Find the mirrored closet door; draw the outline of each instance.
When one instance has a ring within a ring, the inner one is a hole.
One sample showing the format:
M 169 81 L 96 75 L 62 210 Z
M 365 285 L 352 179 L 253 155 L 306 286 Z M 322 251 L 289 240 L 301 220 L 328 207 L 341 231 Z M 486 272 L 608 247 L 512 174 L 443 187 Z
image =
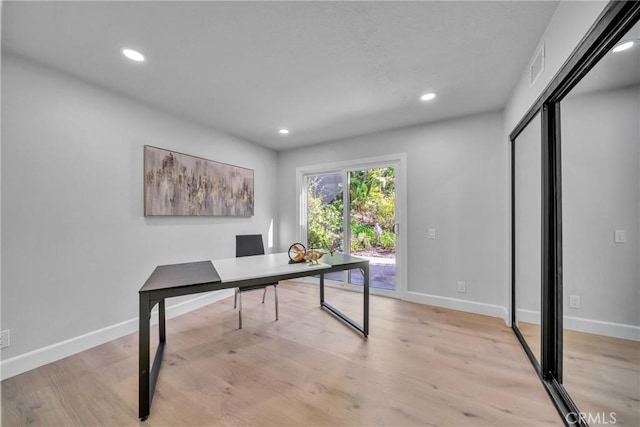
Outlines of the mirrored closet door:
M 514 252 L 513 273 L 513 289 L 515 306 L 514 323 L 526 345 L 539 367 L 541 359 L 541 216 L 542 209 L 541 200 L 541 120 L 539 112 L 515 138 L 512 143 L 513 168 L 512 201 L 514 210 L 512 239 Z
M 561 101 L 560 115 L 561 125 L 562 215 L 563 365 L 562 384 L 580 410 L 590 416 L 592 424 L 605 421 L 610 424 L 640 426 L 640 344 L 637 337 L 640 326 L 640 33 L 640 24 L 636 24 L 589 72 Z
M 512 160 L 512 327 L 567 426 L 611 425 L 640 426 L 640 23 L 640 2 L 611 1 L 511 134 Z M 529 184 L 534 179 L 540 180 L 539 196 Z M 540 155 L 526 152 L 533 149 L 536 137 Z M 525 161 L 524 156 L 541 159 L 534 165 Z M 539 133 L 534 136 L 531 125 L 538 120 Z M 537 219 L 533 215 L 538 196 L 540 200 Z M 535 167 L 540 174 L 533 179 L 535 172 L 528 167 Z M 534 296 L 533 282 L 539 283 Z

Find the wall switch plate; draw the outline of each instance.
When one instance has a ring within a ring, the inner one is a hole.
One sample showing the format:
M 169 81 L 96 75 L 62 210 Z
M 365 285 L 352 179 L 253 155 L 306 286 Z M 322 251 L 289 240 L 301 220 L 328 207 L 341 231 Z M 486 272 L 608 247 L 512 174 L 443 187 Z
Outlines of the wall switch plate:
M 615 230 L 614 233 L 614 242 L 617 243 L 625 243 L 626 241 L 626 230 Z
M 0 349 L 4 348 L 9 347 L 10 343 L 10 330 L 5 330 L 0 332 Z
M 429 228 L 428 231 L 428 239 L 436 239 L 436 229 L 434 228 Z
M 462 281 L 458 281 L 460 282 L 457 282 L 457 291 L 460 293 L 466 293 L 466 282 Z
M 569 306 L 570 308 L 579 309 L 581 305 L 581 301 L 580 296 L 574 295 L 570 295 L 569 300 Z

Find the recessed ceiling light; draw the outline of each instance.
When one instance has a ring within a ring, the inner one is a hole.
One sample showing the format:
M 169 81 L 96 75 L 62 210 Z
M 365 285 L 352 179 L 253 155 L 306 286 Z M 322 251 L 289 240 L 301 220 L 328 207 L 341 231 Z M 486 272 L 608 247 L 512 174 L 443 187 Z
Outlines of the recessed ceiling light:
M 279 132 L 280 134 L 285 135 L 289 134 L 289 130 L 287 129 L 283 129 L 285 128 L 279 130 Z
M 613 48 L 612 52 L 616 53 L 624 51 L 631 48 L 635 44 L 633 40 L 629 40 L 631 41 L 625 41 L 617 45 Z
M 426 93 L 422 95 L 420 99 L 423 101 L 427 101 L 432 100 L 438 95 L 434 92 L 429 92 L 431 93 Z
M 145 57 L 139 52 L 135 50 L 128 48 L 122 48 L 121 50 L 122 54 L 131 60 L 137 62 L 141 62 L 145 60 Z

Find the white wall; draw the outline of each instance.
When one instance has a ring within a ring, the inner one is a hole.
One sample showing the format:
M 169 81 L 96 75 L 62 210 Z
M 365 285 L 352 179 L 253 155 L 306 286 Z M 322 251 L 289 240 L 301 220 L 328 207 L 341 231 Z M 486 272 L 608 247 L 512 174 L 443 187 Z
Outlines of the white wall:
M 584 1 L 562 0 L 559 4 L 536 49 L 532 54 L 532 60 L 539 47 L 544 44 L 545 54 L 545 69 L 533 85 L 530 84 L 529 67 L 525 69 L 518 83 L 514 89 L 505 108 L 505 127 L 507 135 L 512 131 L 520 120 L 553 78 L 603 10 L 608 1 Z
M 122 96 L 14 56 L 2 56 L 2 256 L 2 328 L 11 330 L 11 347 L 2 351 L 4 377 L 32 364 L 52 361 L 46 354 L 64 356 L 66 350 L 56 347 L 68 340 L 67 350 L 81 350 L 84 343 L 94 343 L 137 329 L 138 291 L 156 265 L 235 256 L 235 233 L 262 232 L 266 240 L 270 225 L 277 226 L 276 153 L 150 108 Z M 143 217 L 143 147 L 147 144 L 255 169 L 255 216 L 251 218 L 176 217 Z
M 280 153 L 279 158 L 280 249 L 285 250 L 296 238 L 296 167 L 313 165 L 387 155 L 403 152 L 407 155 L 407 225 L 403 229 L 408 230 L 407 259 L 409 299 L 436 305 L 447 306 L 502 317 L 506 315 L 507 297 L 500 277 L 507 261 L 502 243 L 504 239 L 504 194 L 501 175 L 502 133 L 503 126 L 501 113 L 488 113 L 431 124 L 372 134 Z M 456 281 L 467 281 L 467 294 L 457 293 Z M 427 240 L 427 228 L 437 228 L 437 240 Z
M 638 266 L 640 259 L 640 231 L 639 227 L 640 209 L 640 85 L 572 96 L 571 94 L 561 102 L 562 141 L 563 259 L 564 315 L 574 318 L 640 328 L 640 273 Z M 615 229 L 627 231 L 627 242 L 623 244 L 613 242 Z M 574 309 L 569 307 L 569 295 L 581 296 L 581 309 Z M 575 323 L 574 319 L 569 319 L 568 325 Z

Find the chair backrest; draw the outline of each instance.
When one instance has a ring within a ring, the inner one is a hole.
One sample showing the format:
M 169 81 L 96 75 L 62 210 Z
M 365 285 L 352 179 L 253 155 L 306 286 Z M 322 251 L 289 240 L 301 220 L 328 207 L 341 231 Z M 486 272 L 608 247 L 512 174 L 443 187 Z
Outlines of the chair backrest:
M 256 255 L 261 255 L 265 254 L 262 236 L 261 234 L 256 234 L 254 235 L 236 235 L 236 257 L 240 257 Z

